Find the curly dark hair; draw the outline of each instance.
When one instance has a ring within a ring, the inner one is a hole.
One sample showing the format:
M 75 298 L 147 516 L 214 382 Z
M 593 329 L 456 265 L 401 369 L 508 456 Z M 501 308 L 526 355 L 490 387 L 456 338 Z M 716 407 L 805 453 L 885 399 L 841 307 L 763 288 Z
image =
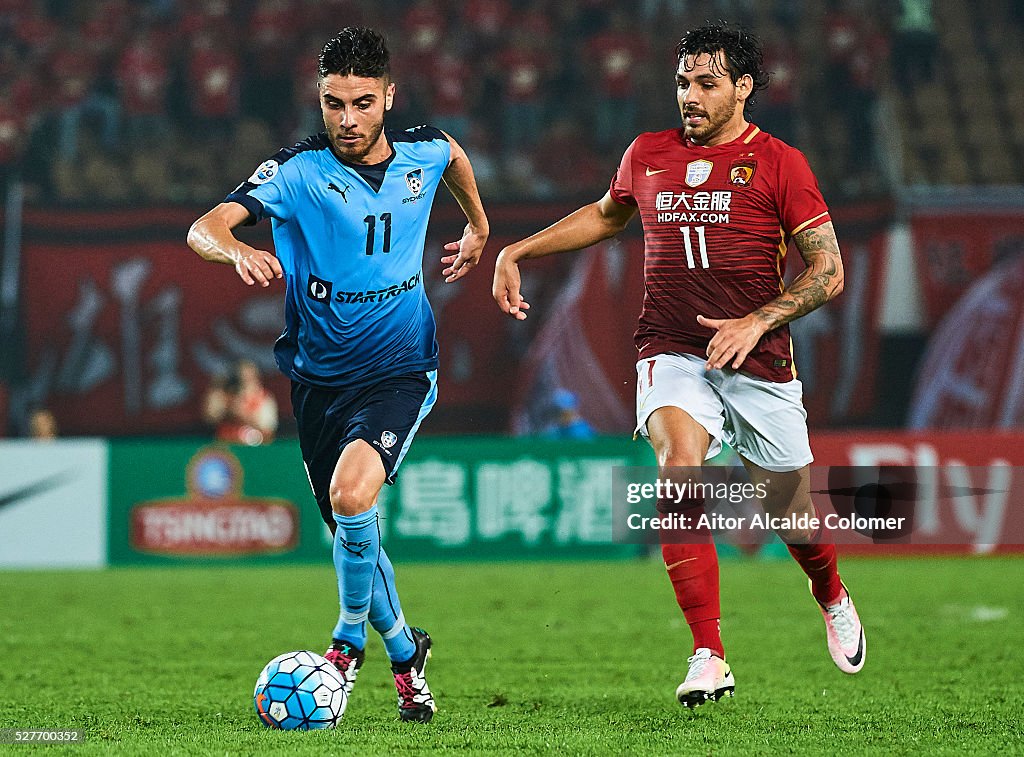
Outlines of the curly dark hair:
M 318 74 L 321 79 L 332 74 L 371 78 L 390 77 L 390 56 L 384 36 L 370 28 L 362 27 L 346 27 L 340 31 L 324 45 L 319 56 Z
M 750 75 L 753 81 L 753 87 L 750 95 L 746 101 L 745 107 L 752 107 L 758 91 L 768 86 L 770 75 L 763 67 L 763 54 L 759 40 L 743 29 L 725 22 L 715 24 L 709 23 L 686 32 L 676 46 L 676 54 L 679 61 L 688 55 L 708 54 L 712 56 L 711 69 L 717 75 L 729 75 L 734 84 L 743 76 Z M 718 71 L 714 54 L 719 50 L 723 51 L 728 71 Z

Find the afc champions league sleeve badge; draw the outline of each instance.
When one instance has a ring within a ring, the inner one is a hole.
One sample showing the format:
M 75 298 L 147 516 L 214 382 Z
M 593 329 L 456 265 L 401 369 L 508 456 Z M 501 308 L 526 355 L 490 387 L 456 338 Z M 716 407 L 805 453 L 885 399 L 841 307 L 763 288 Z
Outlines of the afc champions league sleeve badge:
M 249 183 L 253 184 L 258 186 L 270 181 L 276 176 L 279 170 L 279 165 L 277 161 L 273 159 L 268 159 L 261 164 L 248 179 Z
M 752 182 L 756 169 L 757 163 L 752 154 L 735 159 L 730 165 L 729 172 L 729 184 L 736 187 L 748 187 Z

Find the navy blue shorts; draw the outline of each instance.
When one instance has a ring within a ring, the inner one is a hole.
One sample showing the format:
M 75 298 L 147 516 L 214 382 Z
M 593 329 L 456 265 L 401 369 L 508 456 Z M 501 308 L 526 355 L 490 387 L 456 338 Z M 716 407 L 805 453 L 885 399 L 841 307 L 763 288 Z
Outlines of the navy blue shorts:
M 293 410 L 297 423 L 301 451 L 313 492 L 325 523 L 334 524 L 329 492 L 331 480 L 341 452 L 348 443 L 356 439 L 363 439 L 378 452 L 384 465 L 388 483 L 393 484 L 397 471 L 422 421 L 430 411 L 436 399 L 436 371 L 389 377 L 369 386 L 356 389 L 328 389 L 313 387 L 293 381 L 291 392 Z

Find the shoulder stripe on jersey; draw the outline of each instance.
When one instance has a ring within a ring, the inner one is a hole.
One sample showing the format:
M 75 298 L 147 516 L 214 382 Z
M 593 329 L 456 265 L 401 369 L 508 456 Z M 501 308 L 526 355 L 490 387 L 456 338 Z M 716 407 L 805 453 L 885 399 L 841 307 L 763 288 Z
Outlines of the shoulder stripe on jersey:
M 279 149 L 270 159 L 276 162 L 279 166 L 300 154 L 309 151 L 326 150 L 329 146 L 325 132 L 310 136 L 292 146 Z M 247 180 L 241 183 L 231 194 L 248 192 L 257 186 Z
M 796 227 L 790 234 L 790 237 L 798 233 L 803 230 L 815 221 L 829 214 L 828 209 Z
M 755 125 L 752 131 L 747 137 L 743 139 L 743 144 L 748 144 L 761 132 L 760 128 Z
M 330 146 L 325 132 L 321 132 L 310 136 L 289 148 L 282 148 L 278 154 L 287 153 L 289 158 L 302 152 L 310 150 L 321 150 L 326 149 Z
M 278 150 L 271 158 L 280 165 L 304 152 L 327 149 L 329 146 L 325 132 L 321 132 L 296 143 L 290 147 L 284 147 Z
M 422 125 L 406 130 L 394 130 L 388 129 L 387 134 L 392 142 L 418 142 L 440 140 L 447 142 L 448 140 L 445 134 L 438 128 L 426 125 Z
M 263 218 L 264 207 L 256 198 L 249 197 L 248 193 L 256 188 L 257 184 L 247 180 L 241 183 L 225 198 L 224 202 L 235 202 L 244 206 L 251 215 L 244 225 L 253 225 Z M 293 146 L 279 149 L 269 160 L 276 162 L 278 166 L 304 152 L 327 149 L 329 145 L 325 131 L 295 143 Z

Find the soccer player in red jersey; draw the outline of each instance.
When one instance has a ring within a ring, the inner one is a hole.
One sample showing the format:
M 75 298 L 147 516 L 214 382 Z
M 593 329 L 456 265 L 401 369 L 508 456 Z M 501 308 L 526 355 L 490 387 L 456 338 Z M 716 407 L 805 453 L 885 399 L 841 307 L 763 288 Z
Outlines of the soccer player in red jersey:
M 645 294 L 637 335 L 637 431 L 651 442 L 663 478 L 680 468 L 695 468 L 718 453 L 724 440 L 739 454 L 754 484 L 765 483 L 764 509 L 793 523 L 815 512 L 809 490 L 810 449 L 800 382 L 796 379 L 788 323 L 826 303 L 843 290 L 843 264 L 829 212 L 804 155 L 745 120 L 745 109 L 768 80 L 757 39 L 741 30 L 719 23 L 686 32 L 677 48 L 676 86 L 683 128 L 639 135 L 626 151 L 608 192 L 598 201 L 580 209 L 541 232 L 503 249 L 497 261 L 492 294 L 503 311 L 522 321 L 529 306 L 520 293 L 519 261 L 587 247 L 620 233 L 639 210 L 645 239 Z M 717 553 L 709 530 L 690 533 L 686 541 L 662 534 L 664 564 L 695 641 L 687 675 L 675 693 L 687 708 L 734 693 L 735 682 L 721 640 Z M 824 616 L 829 652 L 839 669 L 854 674 L 865 664 L 865 637 L 858 615 L 838 574 L 835 546 L 817 543 L 818 532 L 795 528 L 777 532 L 810 580 L 811 592 Z M 788 287 L 782 281 L 787 249 L 792 242 L 807 265 Z

